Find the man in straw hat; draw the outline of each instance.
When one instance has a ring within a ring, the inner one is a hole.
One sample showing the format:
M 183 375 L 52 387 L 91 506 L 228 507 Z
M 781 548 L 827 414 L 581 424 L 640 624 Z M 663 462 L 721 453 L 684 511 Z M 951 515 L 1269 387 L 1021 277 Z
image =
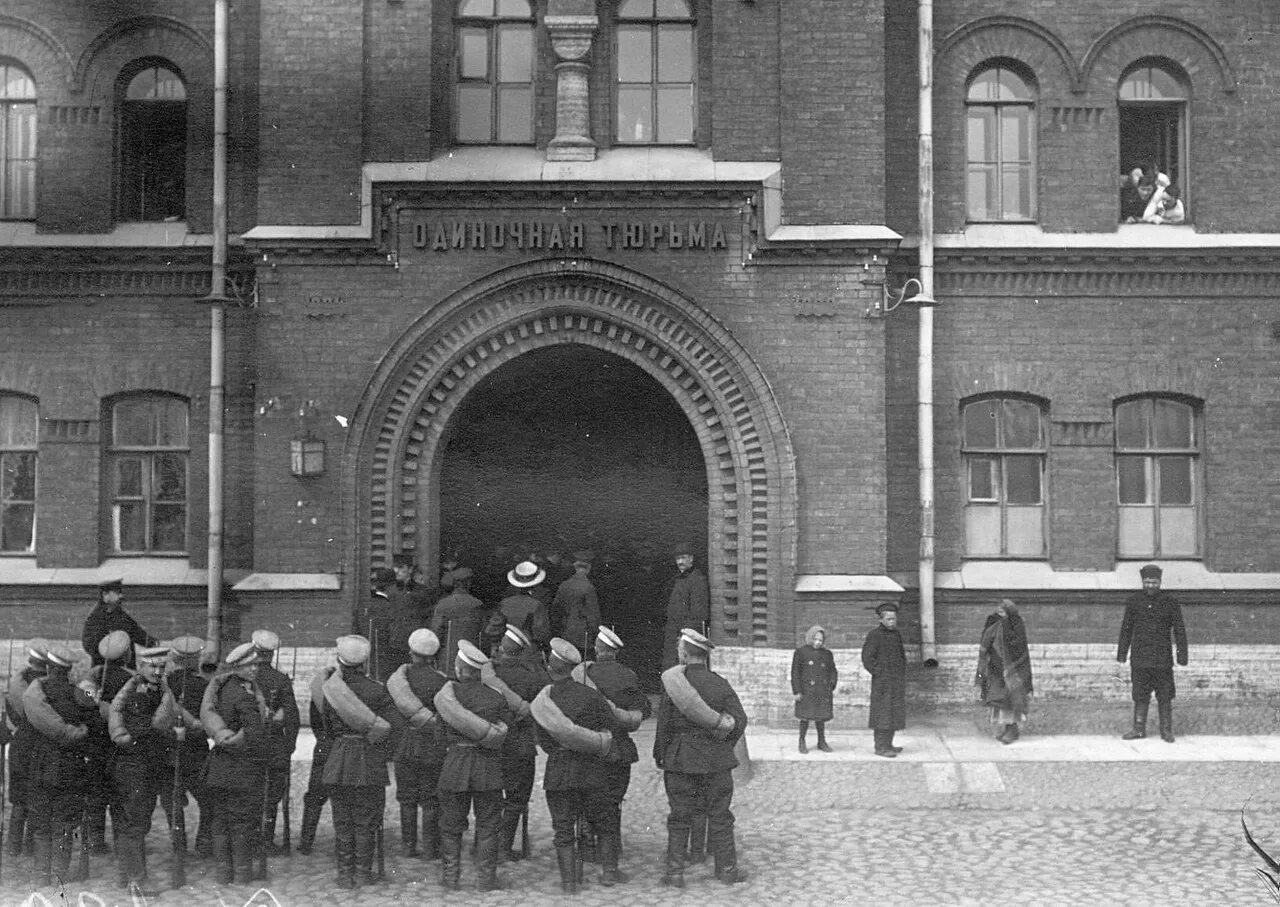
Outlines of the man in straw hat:
M 255 841 L 261 816 L 267 746 L 265 731 L 265 703 L 254 681 L 258 671 L 258 655 L 252 643 L 246 642 L 235 647 L 225 658 L 224 671 L 215 676 L 206 689 L 200 708 L 202 727 L 214 744 L 208 758 L 206 784 L 208 793 L 216 804 L 211 829 L 211 850 L 216 863 L 216 879 L 221 884 L 250 884 L 254 880 L 257 857 Z
M 28 794 L 32 755 L 37 739 L 37 733 L 26 719 L 23 697 L 30 684 L 48 672 L 47 652 L 49 645 L 45 640 L 35 639 L 28 643 L 28 665 L 10 678 L 5 696 L 6 716 L 15 729 L 9 748 L 9 774 L 8 785 L 11 808 L 9 828 L 8 855 L 16 857 L 22 853 L 25 845 L 29 852 L 35 825 L 35 816 L 29 816 Z
M 286 795 L 292 764 L 292 757 L 300 727 L 300 715 L 293 688 L 293 679 L 273 666 L 272 662 L 280 645 L 280 639 L 276 633 L 267 629 L 257 629 L 250 635 L 258 661 L 256 682 L 266 702 L 268 713 L 266 729 L 269 749 L 267 772 L 267 793 L 262 845 L 274 856 L 283 851 L 274 841 L 277 816 L 281 802 Z
M 443 734 L 434 705 L 434 698 L 446 681 L 445 675 L 437 668 L 436 657 L 440 647 L 439 639 L 431 630 L 419 628 L 408 636 L 411 664 L 400 666 L 387 680 L 387 690 L 407 726 L 395 753 L 396 798 L 400 808 L 402 854 L 408 857 L 419 856 L 419 813 L 421 809 L 422 856 L 430 860 L 439 859 L 439 820 L 438 781 L 445 754 Z
M 209 754 L 209 742 L 200 719 L 200 710 L 209 681 L 200 670 L 200 661 L 206 642 L 200 637 L 185 635 L 176 638 L 169 643 L 171 669 L 166 674 L 166 683 L 179 708 L 179 720 L 184 733 L 175 750 L 180 791 L 168 790 L 161 795 L 162 804 L 172 827 L 176 828 L 175 847 L 185 847 L 187 838 L 185 816 L 186 797 L 189 792 L 198 805 L 199 825 L 195 841 L 197 854 L 206 857 L 212 854 L 212 818 L 214 806 L 204 780 L 205 765 Z
M 113 631 L 120 630 L 128 635 L 133 646 L 155 647 L 158 641 L 148 634 L 121 606 L 123 595 L 123 581 L 117 577 L 102 582 L 99 587 L 99 601 L 86 619 L 82 634 L 82 643 L 85 650 L 90 656 L 93 665 L 101 664 L 103 660 L 98 648 L 100 640 Z M 127 652 L 128 664 L 132 666 L 133 650 Z
M 528 560 L 519 563 L 506 574 L 510 593 L 499 603 L 499 611 L 505 616 L 507 626 L 517 626 L 541 649 L 550 639 L 550 620 L 546 604 L 538 597 L 539 590 L 545 579 L 545 570 L 532 561 Z
M 663 667 L 667 668 L 678 664 L 678 644 L 682 629 L 688 627 L 705 629 L 710 618 L 709 591 L 706 576 L 695 565 L 694 546 L 688 541 L 682 541 L 672 548 L 677 572 L 668 583 L 665 596 L 665 611 Z
M 663 693 L 658 711 L 653 754 L 657 767 L 665 772 L 664 781 L 670 808 L 667 824 L 668 837 L 663 884 L 672 887 L 684 887 L 684 862 L 693 814 L 702 806 L 707 813 L 708 847 L 714 854 L 716 877 L 729 885 L 745 881 L 748 874 L 737 865 L 733 815 L 730 809 L 734 789 L 732 771 L 738 764 L 733 747 L 746 730 L 747 716 L 731 684 L 708 667 L 708 653 L 715 647 L 707 637 L 693 628 L 683 628 L 678 641 L 679 665 L 662 672 Z
M 384 685 L 365 674 L 372 648 L 369 640 L 355 634 L 338 638 L 336 642 L 338 668 L 322 685 L 324 721 L 333 736 L 322 779 L 331 798 L 338 866 L 337 887 L 347 890 L 376 883 L 373 864 L 385 806 L 385 790 L 390 780 L 386 765 L 392 756 L 392 745 L 405 723 Z
M 880 622 L 866 636 L 861 654 L 863 666 L 871 676 L 870 703 L 868 725 L 873 731 L 873 749 L 876 756 L 895 758 L 902 748 L 893 744 L 894 732 L 906 728 L 906 663 L 905 650 L 897 624 L 899 606 L 893 602 L 883 602 L 875 607 Z
M 461 841 L 470 812 L 474 809 L 477 832 L 477 887 L 481 892 L 501 889 L 497 871 L 503 781 L 501 752 L 511 714 L 501 694 L 482 683 L 481 672 L 490 659 L 471 643 L 462 639 L 458 644 L 454 670 L 457 680 L 444 684 L 433 702 L 443 724 L 447 749 L 439 780 L 441 849 L 441 883 L 446 890 L 459 890 L 461 873 Z
M 111 737 L 116 747 L 114 777 L 121 802 L 119 832 L 117 842 L 121 886 L 149 897 L 161 889 L 151 887 L 146 865 L 145 839 L 150 830 L 158 795 L 171 784 L 168 750 L 175 738 L 174 731 L 178 708 L 173 696 L 163 685 L 163 674 L 169 653 L 168 647 L 135 647 L 136 674 L 128 680 L 112 701 L 108 718 Z

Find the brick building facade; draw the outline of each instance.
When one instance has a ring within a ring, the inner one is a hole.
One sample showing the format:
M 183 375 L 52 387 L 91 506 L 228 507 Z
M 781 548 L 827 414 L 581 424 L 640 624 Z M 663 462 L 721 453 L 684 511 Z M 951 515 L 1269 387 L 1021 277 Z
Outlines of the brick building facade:
M 917 273 L 916 11 L 912 2 L 739 0 L 330 0 L 303 4 L 236 2 L 229 21 L 229 270 L 226 366 L 226 635 L 273 625 L 308 665 L 353 621 L 370 570 L 407 551 L 434 577 L 443 548 L 459 547 L 466 513 L 450 489 L 477 400 L 556 357 L 559 395 L 603 381 L 601 363 L 617 362 L 623 395 L 657 394 L 671 410 L 657 434 L 686 437 L 701 461 L 693 507 L 645 528 L 594 535 L 573 521 L 591 477 L 546 490 L 564 524 L 529 530 L 515 504 L 484 526 L 512 525 L 507 543 L 594 547 L 620 623 L 637 607 L 659 622 L 661 553 L 687 533 L 705 548 L 714 635 L 760 715 L 775 715 L 790 651 L 811 623 L 825 624 L 837 649 L 855 649 L 873 620 L 868 603 L 900 598 L 917 642 L 917 310 L 886 311 L 886 293 Z M 1261 200 L 1274 179 L 1263 154 L 1277 128 L 1275 16 L 1251 4 L 1040 3 L 1019 12 L 976 0 L 938 9 L 934 25 L 936 629 L 942 680 L 921 675 L 919 701 L 963 701 L 981 619 L 1005 595 L 1021 602 L 1052 696 L 1125 696 L 1109 677 L 1121 604 L 1145 561 L 1158 560 L 1187 607 L 1198 696 L 1265 696 L 1280 577 L 1276 417 L 1280 209 Z M 203 630 L 206 553 L 213 2 L 111 4 L 15 0 L 0 17 L 1 112 L 9 140 L 0 202 L 0 452 L 6 471 L 0 638 L 75 637 L 100 577 L 124 575 L 133 611 L 160 637 Z M 1118 223 L 1120 174 L 1151 164 L 1183 192 L 1184 224 Z M 304 436 L 325 442 L 323 474 L 292 476 L 289 442 Z M 534 413 L 553 462 L 564 409 Z M 625 494 L 677 506 L 635 478 Z M 855 694 L 855 652 L 842 659 Z

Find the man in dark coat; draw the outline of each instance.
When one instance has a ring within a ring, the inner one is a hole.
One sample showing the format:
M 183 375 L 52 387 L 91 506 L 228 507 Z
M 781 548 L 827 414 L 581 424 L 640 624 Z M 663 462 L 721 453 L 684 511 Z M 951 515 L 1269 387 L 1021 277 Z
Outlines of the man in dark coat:
M 898 605 L 892 602 L 883 602 L 875 608 L 881 622 L 867 634 L 861 653 L 863 666 L 872 676 L 868 725 L 873 731 L 875 755 L 893 758 L 903 749 L 893 744 L 894 732 L 905 728 L 906 659 L 904 645 L 897 627 Z
M 279 648 L 280 642 L 278 635 L 271 630 L 259 629 L 252 633 L 251 638 L 258 660 L 256 683 L 264 698 L 268 711 L 266 730 L 268 746 L 266 813 L 263 826 L 263 844 L 273 856 L 282 853 L 282 846 L 275 843 L 275 828 L 280 805 L 286 794 L 292 766 L 292 757 L 300 727 L 300 714 L 293 688 L 293 679 L 272 665 L 272 661 Z
M 519 627 L 541 650 L 551 639 L 548 607 L 537 595 L 546 575 L 543 569 L 531 561 L 524 561 L 508 572 L 509 594 L 499 603 L 499 610 L 505 618 L 507 625 Z
M 225 658 L 226 671 L 210 681 L 201 705 L 202 728 L 213 741 L 213 748 L 208 757 L 206 783 L 209 794 L 216 804 L 211 835 L 211 849 L 217 864 L 217 882 L 248 884 L 254 879 L 257 853 L 255 843 L 262 814 L 262 803 L 269 744 L 266 733 L 267 706 L 255 682 L 259 667 L 258 653 L 250 641 L 236 647 Z
M 1134 702 L 1133 727 L 1122 736 L 1127 740 L 1144 738 L 1151 694 L 1156 693 L 1161 737 L 1165 742 L 1174 743 L 1172 724 L 1172 701 L 1176 693 L 1173 668 L 1173 646 L 1177 646 L 1177 665 L 1186 666 L 1188 662 L 1187 634 L 1180 605 L 1168 593 L 1161 591 L 1162 569 L 1149 563 L 1141 568 L 1142 590 L 1130 596 L 1126 601 L 1117 650 L 1117 661 L 1123 664 L 1128 655 L 1131 667 L 1132 697 Z
M 386 589 L 391 602 L 392 614 L 387 655 L 388 663 L 381 668 L 388 678 L 394 670 L 410 661 L 407 638 L 414 630 L 427 626 L 431 617 L 433 601 L 428 590 L 416 580 L 418 569 L 412 554 L 401 553 L 392 556 L 392 567 L 395 577 L 394 583 Z
M 121 630 L 127 633 L 133 646 L 144 647 L 154 647 L 157 641 L 143 630 L 136 620 L 120 607 L 123 596 L 123 584 L 121 579 L 113 579 L 101 583 L 99 589 L 99 602 L 86 619 L 82 634 L 82 642 L 84 649 L 90 656 L 93 666 L 104 662 L 98 648 L 100 641 L 113 630 Z M 132 647 L 127 657 L 127 664 L 132 667 L 133 661 Z
M 188 792 L 196 800 L 199 810 L 199 824 L 196 839 L 196 851 L 202 856 L 211 856 L 214 805 L 204 781 L 204 773 L 209 751 L 209 743 L 200 720 L 200 710 L 209 681 L 199 669 L 200 658 L 205 646 L 204 640 L 193 636 L 180 636 L 170 643 L 171 670 L 166 675 L 166 683 L 178 706 L 181 725 L 184 729 L 184 738 L 175 749 L 181 788 L 175 791 L 172 784 L 161 793 L 162 805 L 171 825 L 175 828 L 174 847 L 186 848 L 185 804 Z
M 435 708 L 443 723 L 447 750 L 439 779 L 442 885 L 447 891 L 460 889 L 462 835 L 466 830 L 469 812 L 474 808 L 477 831 L 478 890 L 489 891 L 501 888 L 497 872 L 503 782 L 501 750 L 511 715 L 502 695 L 482 683 L 481 672 L 490 659 L 468 641 L 460 640 L 455 663 L 456 680 L 444 684 L 435 698 Z
M 676 665 L 678 661 L 678 643 L 683 628 L 705 629 L 710 618 L 709 593 L 706 576 L 695 565 L 693 545 L 683 541 L 675 547 L 674 552 L 677 574 L 671 579 L 666 591 L 666 621 L 664 629 L 664 651 L 662 664 L 664 669 Z
M 394 605 L 389 590 L 395 586 L 395 572 L 389 568 L 380 567 L 372 570 L 369 596 L 353 622 L 353 635 L 362 636 L 370 642 L 371 650 L 369 676 L 378 681 L 383 680 L 396 665 L 392 663 Z
M 487 668 L 481 673 L 485 683 L 502 693 L 513 716 L 502 750 L 503 802 L 499 850 L 499 859 L 512 860 L 523 859 L 523 853 L 512 848 L 521 816 L 526 816 L 534 784 L 537 752 L 534 724 L 530 716 L 529 704 L 551 680 L 528 636 L 516 626 L 508 626 L 491 665 L 492 671 Z
M 324 699 L 322 690 L 324 682 L 337 670 L 332 665 L 321 669 L 311 680 L 310 687 L 309 721 L 315 740 L 307 788 L 303 798 L 304 812 L 300 830 L 297 852 L 308 856 L 312 851 L 323 806 L 329 800 L 329 794 L 323 780 L 323 774 L 333 736 L 332 730 L 326 725 L 322 706 Z
M 338 887 L 345 890 L 374 883 L 373 865 L 376 843 L 385 808 L 385 791 L 390 779 L 387 769 L 398 734 L 405 724 L 384 685 L 363 673 L 371 654 L 371 644 L 363 637 L 351 635 L 337 639 L 338 670 L 322 684 L 324 721 L 334 735 L 322 778 L 331 798 L 338 865 Z
M 708 846 L 714 854 L 716 877 L 728 885 L 747 881 L 748 875 L 737 863 L 731 807 L 734 787 L 732 771 L 738 764 L 733 748 L 745 732 L 748 718 L 732 685 L 708 667 L 708 654 L 714 646 L 706 636 L 692 628 L 683 628 L 678 643 L 679 665 L 662 672 L 663 694 L 658 711 L 653 753 L 656 766 L 664 772 L 664 782 L 669 804 L 667 853 L 662 884 L 671 887 L 684 888 L 684 864 L 693 813 L 705 807 L 708 821 Z M 714 724 L 708 725 L 702 715 L 704 711 L 716 716 Z
M 585 658 L 588 649 L 594 642 L 600 623 L 600 609 L 596 590 L 589 577 L 592 565 L 592 551 L 575 552 L 573 566 L 574 574 L 559 584 L 552 605 L 552 613 L 563 615 L 562 637 L 580 647 Z
M 453 656 L 457 649 L 457 641 L 465 640 L 480 647 L 480 637 L 486 618 L 484 607 L 481 600 L 470 594 L 473 575 L 471 568 L 458 566 L 449 576 L 449 587 L 451 591 L 437 602 L 433 612 L 429 628 L 439 638 L 447 662 L 446 671 L 453 672 Z
M 8 855 L 17 857 L 24 851 L 24 841 L 30 844 L 37 820 L 29 808 L 30 775 L 37 734 L 26 718 L 23 697 L 30 684 L 47 673 L 48 667 L 47 655 L 48 643 L 42 640 L 31 640 L 28 645 L 28 666 L 11 677 L 5 695 L 5 713 L 14 730 L 8 756 L 8 785 L 11 808 L 9 827 Z
M 419 855 L 418 821 L 421 809 L 423 856 L 430 860 L 439 859 L 439 815 L 438 784 L 445 753 L 443 733 L 435 711 L 434 698 L 447 680 L 437 668 L 436 658 L 440 645 L 439 640 L 431 630 L 419 628 L 408 637 L 411 664 L 401 666 L 388 678 L 387 689 L 407 726 L 395 752 L 396 797 L 400 808 L 402 854 L 412 857 Z
M 806 741 L 809 720 L 815 721 L 817 736 L 817 748 L 825 753 L 832 751 L 825 738 L 825 723 L 833 717 L 833 693 L 839 679 L 831 652 L 825 646 L 825 630 L 820 626 L 813 626 L 805 633 L 805 643 L 793 653 L 791 672 L 791 685 L 795 703 L 795 714 L 799 721 L 799 753 L 808 753 Z

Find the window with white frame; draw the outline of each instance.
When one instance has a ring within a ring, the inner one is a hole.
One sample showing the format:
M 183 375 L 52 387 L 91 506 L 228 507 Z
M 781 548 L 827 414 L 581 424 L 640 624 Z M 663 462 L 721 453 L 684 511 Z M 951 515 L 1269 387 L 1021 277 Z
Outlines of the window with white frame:
M 1122 79 L 1118 89 L 1118 125 L 1120 162 L 1126 173 L 1136 168 L 1143 168 L 1144 184 L 1155 182 L 1160 174 L 1166 175 L 1172 185 L 1178 187 L 1185 207 L 1189 210 L 1189 203 L 1186 166 L 1186 111 L 1190 90 L 1180 75 L 1175 74 L 1173 67 L 1161 60 L 1144 60 L 1129 70 Z
M 460 144 L 531 144 L 533 140 L 533 119 L 535 56 L 533 9 L 527 0 L 461 0 L 457 7 L 455 22 L 456 35 L 455 138 Z
M 110 480 L 113 551 L 120 554 L 179 553 L 186 551 L 188 507 L 188 403 L 181 398 L 156 394 L 127 396 L 116 401 L 110 407 L 110 442 L 107 455 Z
M 690 144 L 694 142 L 696 126 L 696 78 L 697 52 L 694 16 L 688 0 L 623 0 L 618 7 L 615 46 L 615 77 L 616 137 L 619 144 Z
M 35 82 L 25 70 L 15 64 L 0 61 L 0 219 L 34 219 L 36 207 L 36 169 L 37 102 Z
M 967 216 L 970 221 L 1027 221 L 1036 218 L 1035 169 L 1036 93 L 1030 81 L 1007 65 L 999 64 L 979 71 L 970 81 L 966 93 L 966 154 Z
M 37 404 L 30 398 L 0 392 L 0 553 L 27 553 L 35 550 L 35 520 L 37 445 L 39 417 Z
M 1115 407 L 1115 451 L 1117 494 L 1119 514 L 1118 554 L 1121 558 L 1196 557 L 1200 554 L 1199 484 L 1200 450 L 1197 407 L 1185 400 L 1156 396 L 1144 396 L 1118 402 Z
M 1045 532 L 1045 481 L 1047 445 L 1044 407 L 1037 401 L 1023 397 L 1003 396 L 978 399 L 962 404 L 962 458 L 964 462 L 966 487 L 965 516 L 965 556 L 972 557 L 1044 558 L 1047 554 Z

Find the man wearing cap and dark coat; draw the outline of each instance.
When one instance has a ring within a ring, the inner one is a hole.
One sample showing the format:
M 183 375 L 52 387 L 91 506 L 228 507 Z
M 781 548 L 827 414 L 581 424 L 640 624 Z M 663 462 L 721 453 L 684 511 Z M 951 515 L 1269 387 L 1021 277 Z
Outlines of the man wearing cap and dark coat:
M 564 621 L 561 636 L 579 647 L 585 656 L 587 650 L 594 642 L 600 623 L 600 609 L 596 590 L 589 577 L 594 556 L 592 551 L 579 551 L 574 554 L 573 575 L 559 584 L 552 606 L 552 613 L 562 614 Z
M 664 628 L 664 644 L 663 669 L 676 665 L 678 661 L 678 644 L 682 628 L 705 629 L 710 618 L 709 593 L 706 576 L 694 564 L 695 559 L 692 543 L 683 542 L 675 546 L 673 553 L 677 570 L 676 575 L 669 581 L 664 598 L 666 602 L 666 620 Z
M 116 747 L 114 777 L 121 805 L 121 823 L 116 845 L 122 887 L 139 889 L 143 894 L 158 890 L 149 886 L 146 864 L 145 843 L 159 793 L 171 784 L 171 765 L 169 750 L 174 740 L 178 708 L 173 696 L 163 684 L 163 671 L 169 652 L 168 647 L 146 647 L 135 649 L 137 673 L 129 679 L 112 701 L 108 718 L 111 737 Z
M 395 584 L 395 573 L 391 568 L 379 567 L 372 570 L 370 594 L 354 620 L 353 633 L 370 641 L 371 651 L 368 667 L 369 677 L 381 682 L 396 665 L 392 663 L 394 605 L 389 591 Z
M 653 754 L 656 765 L 663 771 L 670 810 L 667 822 L 668 836 L 663 885 L 680 888 L 684 886 L 684 863 L 693 815 L 700 809 L 706 810 L 708 827 L 707 847 L 714 853 L 716 877 L 727 884 L 744 882 L 749 875 L 737 865 L 732 807 L 733 785 L 732 769 L 739 765 L 733 748 L 746 731 L 747 717 L 731 684 L 708 667 L 708 654 L 714 646 L 707 637 L 691 627 L 682 629 L 678 644 L 679 665 L 665 670 L 662 675 L 663 694 L 658 711 Z
M 310 681 L 309 725 L 315 740 L 307 788 L 303 798 L 304 810 L 297 848 L 299 854 L 308 855 L 312 852 L 314 841 L 324 804 L 329 800 L 329 794 L 323 782 L 323 774 L 333 736 L 331 729 L 326 725 L 322 706 L 324 701 L 322 689 L 324 683 L 338 669 L 333 666 L 325 666 Z
M 533 721 L 530 716 L 529 704 L 551 681 L 539 654 L 524 631 L 513 625 L 508 627 L 491 663 L 481 671 L 485 684 L 501 693 L 513 715 L 502 751 L 503 801 L 499 853 L 500 860 L 523 860 L 524 853 L 512 848 L 521 816 L 526 816 L 534 784 L 537 752 Z
M 213 740 L 213 748 L 208 757 L 206 783 L 209 794 L 215 803 L 211 833 L 212 852 L 217 864 L 217 881 L 222 884 L 250 884 L 254 879 L 258 853 L 255 844 L 262 815 L 262 804 L 269 744 L 266 737 L 267 705 L 255 681 L 260 666 L 257 652 L 250 641 L 239 645 L 225 657 L 225 671 L 215 676 L 208 686 L 202 699 L 200 712 L 203 731 Z
M 479 647 L 481 634 L 486 618 L 483 603 L 470 593 L 474 573 L 469 567 L 458 567 L 449 574 L 449 592 L 436 603 L 431 619 L 429 628 L 441 642 L 441 649 L 445 654 L 445 672 L 453 672 L 452 656 L 457 650 L 457 642 L 464 639 Z
M 541 650 L 551 639 L 549 614 L 546 604 L 536 596 L 545 578 L 545 571 L 532 561 L 522 561 L 507 573 L 509 593 L 499 604 L 499 610 L 505 618 L 507 626 L 518 626 Z
M 373 870 L 375 849 L 385 807 L 386 788 L 390 780 L 387 768 L 404 721 L 383 684 L 364 674 L 371 655 L 371 643 L 359 635 L 341 637 L 336 641 L 338 669 L 321 686 L 325 724 L 333 735 L 322 778 L 331 800 L 338 865 L 338 888 L 347 890 L 377 882 Z
M 392 601 L 394 610 L 392 636 L 394 665 L 387 668 L 388 673 L 396 667 L 409 663 L 410 657 L 407 640 L 410 634 L 419 628 L 427 627 L 433 610 L 434 597 L 425 585 L 417 581 L 418 568 L 412 553 L 403 552 L 392 556 L 392 567 L 395 573 L 395 584 L 387 590 Z
M 34 854 L 35 884 L 40 887 L 68 880 L 75 827 L 81 824 L 89 778 L 85 769 L 94 743 L 90 736 L 90 727 L 102 722 L 96 703 L 88 694 L 71 684 L 69 675 L 73 655 L 60 647 L 47 651 L 48 672 L 45 676 L 34 679 L 23 694 L 25 716 L 36 734 L 32 751 L 29 800 L 34 825 Z
M 1128 656 L 1131 669 L 1132 695 L 1134 703 L 1132 728 L 1122 736 L 1127 740 L 1144 738 L 1151 695 L 1154 691 L 1157 700 L 1161 738 L 1170 744 L 1175 741 L 1172 722 L 1172 700 L 1176 694 L 1173 667 L 1173 649 L 1176 645 L 1178 666 L 1188 665 L 1188 643 L 1181 607 L 1169 594 L 1161 590 L 1162 570 L 1158 565 L 1148 564 L 1141 568 L 1142 590 L 1126 598 L 1117 651 L 1117 661 L 1123 664 Z
M 490 659 L 472 644 L 462 639 L 458 644 L 454 671 L 457 679 L 444 684 L 433 701 L 444 729 L 446 750 L 439 781 L 442 884 L 446 890 L 459 890 L 461 871 L 461 841 L 470 812 L 474 809 L 477 832 L 477 887 L 484 892 L 501 888 L 497 872 L 503 781 L 501 752 L 511 714 L 502 695 L 484 684 L 480 674 Z
M 86 619 L 82 634 L 82 644 L 95 666 L 104 662 L 98 648 L 100 640 L 116 629 L 127 632 L 133 647 L 154 647 L 158 641 L 143 630 L 136 620 L 121 607 L 123 592 L 123 581 L 117 578 L 101 583 L 99 589 L 99 602 Z M 133 666 L 133 648 L 127 654 L 127 665 Z
M 200 719 L 200 710 L 209 681 L 199 669 L 201 655 L 205 646 L 203 638 L 182 635 L 169 644 L 171 668 L 164 679 L 179 708 L 179 721 L 185 733 L 174 749 L 181 790 L 175 791 L 172 783 L 162 792 L 161 801 L 171 826 L 176 829 L 174 837 L 175 847 L 185 848 L 187 840 L 185 814 L 186 797 L 189 792 L 198 804 L 199 822 L 196 838 L 196 852 L 206 857 L 212 854 L 212 813 L 214 806 L 203 778 L 209 751 L 209 742 Z
M 419 628 L 408 637 L 411 664 L 400 666 L 388 679 L 387 690 L 407 725 L 394 753 L 396 796 L 400 809 L 402 854 L 412 857 L 419 855 L 419 813 L 421 809 L 422 836 L 421 855 L 430 860 L 439 859 L 439 835 L 438 784 L 445 753 L 443 732 L 435 711 L 434 698 L 446 681 L 445 675 L 437 669 L 436 657 L 440 647 L 439 639 L 431 630 Z
M 897 627 L 898 605 L 892 602 L 885 602 L 875 607 L 880 623 L 869 632 L 864 642 L 861 655 L 863 666 L 872 676 L 868 725 L 873 730 L 874 754 L 889 758 L 895 757 L 903 749 L 893 744 L 894 733 L 906 727 L 906 661 L 904 645 Z
M 37 742 L 37 734 L 26 718 L 23 697 L 30 684 L 47 673 L 48 665 L 46 654 L 49 644 L 42 640 L 33 640 L 28 643 L 28 665 L 23 670 L 11 677 L 5 695 L 5 709 L 7 720 L 15 727 L 8 754 L 9 770 L 8 786 L 11 811 L 9 826 L 8 855 L 16 857 L 23 853 L 24 843 L 30 846 L 35 827 L 35 816 L 29 816 L 29 782 L 33 750 Z
M 271 664 L 280 643 L 278 635 L 271 630 L 259 629 L 251 633 L 251 641 L 254 646 L 258 661 L 256 682 L 269 710 L 266 725 L 268 748 L 266 812 L 263 825 L 263 844 L 273 856 L 281 853 L 281 846 L 275 843 L 276 820 L 280 804 L 286 793 L 292 765 L 292 757 L 300 727 L 300 715 L 294 692 L 292 679 Z

